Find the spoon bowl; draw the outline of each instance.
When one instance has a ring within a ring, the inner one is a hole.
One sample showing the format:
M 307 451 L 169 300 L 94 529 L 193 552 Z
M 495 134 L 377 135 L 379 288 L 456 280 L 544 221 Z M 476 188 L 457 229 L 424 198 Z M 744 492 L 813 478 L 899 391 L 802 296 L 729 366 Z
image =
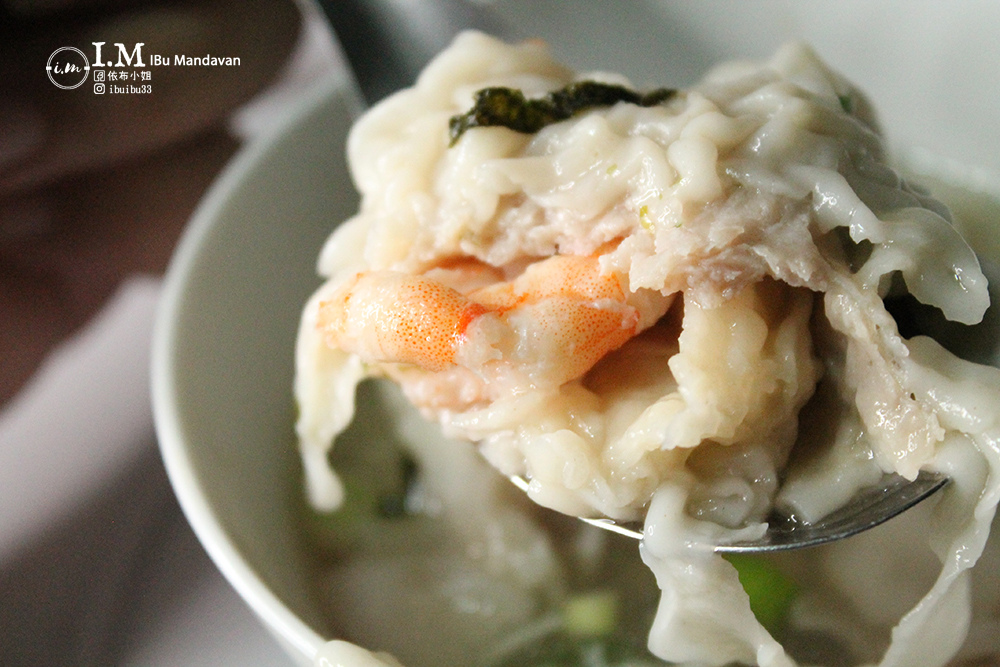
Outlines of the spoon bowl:
M 923 501 L 947 485 L 950 478 L 940 473 L 924 470 L 912 481 L 896 474 L 885 474 L 878 484 L 862 489 L 845 505 L 815 522 L 807 523 L 790 514 L 775 509 L 767 520 L 767 530 L 758 538 L 711 546 L 716 553 L 758 553 L 789 550 L 815 546 L 847 538 L 880 525 Z M 619 522 L 611 519 L 579 517 L 582 521 L 599 528 L 639 540 L 643 539 L 641 522 Z M 511 482 L 526 492 L 529 484 L 522 476 L 511 476 Z

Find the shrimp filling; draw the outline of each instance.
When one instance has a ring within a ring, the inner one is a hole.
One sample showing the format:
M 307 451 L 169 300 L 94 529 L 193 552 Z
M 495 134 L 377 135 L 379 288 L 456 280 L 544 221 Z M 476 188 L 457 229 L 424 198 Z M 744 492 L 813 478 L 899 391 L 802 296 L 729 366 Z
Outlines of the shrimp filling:
M 601 273 L 598 258 L 558 255 L 532 263 L 513 280 L 502 280 L 502 271 L 488 267 L 433 269 L 417 276 L 382 270 L 357 274 L 320 306 L 318 325 L 328 346 L 356 354 L 369 363 L 396 363 L 414 365 L 427 372 L 447 371 L 457 366 L 472 371 L 483 384 L 483 394 L 497 398 L 504 392 L 556 387 L 581 377 L 608 353 L 621 347 L 625 342 L 665 314 L 674 296 L 631 300 L 613 273 Z

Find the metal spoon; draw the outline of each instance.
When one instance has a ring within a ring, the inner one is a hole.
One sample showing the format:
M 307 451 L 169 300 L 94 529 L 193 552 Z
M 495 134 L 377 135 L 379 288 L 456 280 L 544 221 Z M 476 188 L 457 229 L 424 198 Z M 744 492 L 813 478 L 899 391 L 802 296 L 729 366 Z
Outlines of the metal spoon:
M 911 508 L 948 484 L 950 480 L 946 475 L 922 470 L 914 481 L 910 481 L 896 474 L 886 474 L 877 485 L 863 489 L 842 507 L 814 523 L 806 523 L 793 516 L 775 510 L 768 519 L 766 531 L 760 538 L 713 546 L 713 550 L 719 553 L 746 553 L 788 550 L 815 546 L 849 537 L 877 526 Z M 605 518 L 581 518 L 581 520 L 594 526 L 636 539 L 643 539 L 642 525 L 637 522 L 623 523 Z M 522 477 L 514 476 L 510 481 L 526 492 L 529 484 Z

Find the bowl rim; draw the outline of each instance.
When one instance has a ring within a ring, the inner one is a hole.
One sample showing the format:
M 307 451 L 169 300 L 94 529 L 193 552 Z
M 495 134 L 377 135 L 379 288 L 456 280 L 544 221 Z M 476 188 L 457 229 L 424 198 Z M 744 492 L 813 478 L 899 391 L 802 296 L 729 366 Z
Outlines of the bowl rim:
M 264 624 L 288 649 L 312 659 L 326 640 L 294 614 L 259 577 L 230 538 L 215 512 L 195 473 L 183 432 L 177 394 L 176 348 L 178 336 L 177 326 L 190 274 L 199 258 L 204 240 L 213 229 L 219 216 L 260 162 L 277 149 L 285 138 L 307 120 L 316 109 L 337 96 L 345 96 L 353 102 L 357 97 L 347 76 L 336 74 L 320 82 L 306 93 L 293 109 L 264 135 L 246 144 L 221 172 L 195 209 L 169 263 L 156 312 L 151 348 L 150 387 L 154 424 L 160 453 L 170 482 L 184 515 L 210 558 L 228 582 Z

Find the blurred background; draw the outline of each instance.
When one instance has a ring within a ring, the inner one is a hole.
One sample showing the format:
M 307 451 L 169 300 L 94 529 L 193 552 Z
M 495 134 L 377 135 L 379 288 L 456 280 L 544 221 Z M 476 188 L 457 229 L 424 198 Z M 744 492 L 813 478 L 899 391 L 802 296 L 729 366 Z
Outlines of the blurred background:
M 0 665 L 286 665 L 290 663 L 208 561 L 176 505 L 158 457 L 148 399 L 149 342 L 163 274 L 187 222 L 212 183 L 241 150 L 266 136 L 310 89 L 344 72 L 349 61 L 364 96 L 371 102 L 401 86 L 462 26 L 481 27 L 509 39 L 544 37 L 562 59 L 580 69 L 621 70 L 640 86 L 684 86 L 721 58 L 765 58 L 785 40 L 803 39 L 872 98 L 892 146 L 914 158 L 947 164 L 993 193 L 1000 168 L 1000 89 L 999 4 L 988 0 L 857 0 L 827 1 L 631 0 L 627 2 L 536 0 L 214 0 L 183 2 L 124 0 L 0 0 L 0 249 Z M 95 65 L 95 42 L 103 43 L 103 60 L 134 58 L 100 76 L 138 75 L 116 84 L 138 86 L 138 92 L 114 93 L 113 80 L 98 81 L 96 64 L 77 88 L 59 87 L 46 73 L 58 50 L 75 46 Z M 239 66 L 154 65 L 153 54 L 240 58 Z M 148 61 L 138 67 L 136 43 Z
M 5 64 L 0 95 L 0 665 L 288 665 L 288 661 L 210 563 L 178 509 L 156 448 L 148 397 L 150 336 L 162 277 L 178 239 L 201 198 L 226 165 L 290 111 L 304 92 L 342 68 L 327 24 L 313 5 L 287 0 L 213 0 L 189 2 L 122 0 L 3 1 L 0 5 L 0 53 Z M 94 67 L 78 88 L 60 88 L 45 74 L 64 46 L 80 49 Z M 173 55 L 239 57 L 239 66 L 174 66 Z M 99 71 L 94 42 L 102 42 L 102 62 L 118 64 L 120 42 L 133 62 Z M 153 65 L 152 55 L 165 56 L 171 66 Z

